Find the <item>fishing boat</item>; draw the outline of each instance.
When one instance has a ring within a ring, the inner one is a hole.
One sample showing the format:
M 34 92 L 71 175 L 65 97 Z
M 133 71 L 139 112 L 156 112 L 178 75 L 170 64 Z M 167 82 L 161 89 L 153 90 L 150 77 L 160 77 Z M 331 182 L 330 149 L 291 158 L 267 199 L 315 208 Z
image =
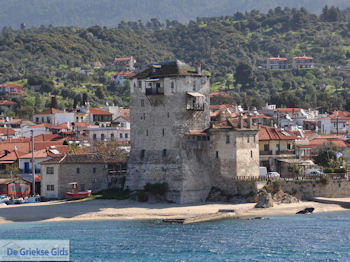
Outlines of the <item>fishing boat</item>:
M 68 183 L 72 186 L 72 190 L 71 192 L 67 192 L 65 193 L 66 197 L 66 199 L 71 199 L 69 200 L 77 199 L 81 199 L 86 198 L 91 196 L 91 190 L 90 190 L 79 192 L 78 185 L 78 183 L 76 182 L 71 182 L 73 183 Z

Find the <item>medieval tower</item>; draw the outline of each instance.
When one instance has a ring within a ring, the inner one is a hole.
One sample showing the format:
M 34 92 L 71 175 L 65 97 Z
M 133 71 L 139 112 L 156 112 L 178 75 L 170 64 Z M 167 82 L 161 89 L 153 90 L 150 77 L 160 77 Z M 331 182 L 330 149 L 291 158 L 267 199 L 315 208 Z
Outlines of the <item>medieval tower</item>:
M 229 190 L 233 187 L 233 178 L 238 175 L 237 165 L 242 166 L 243 173 L 248 176 L 257 173 L 259 160 L 258 154 L 257 131 L 248 128 L 244 129 L 235 128 L 226 120 L 223 128 L 210 122 L 210 111 L 209 92 L 210 86 L 209 75 L 202 71 L 199 64 L 195 69 L 180 61 L 176 60 L 152 65 L 137 74 L 131 82 L 130 96 L 131 144 L 131 150 L 128 165 L 128 173 L 125 187 L 131 190 L 142 190 L 145 184 L 166 182 L 169 186 L 167 199 L 180 203 L 187 203 L 205 201 L 212 186 L 222 186 Z M 251 138 L 251 144 L 241 146 L 246 150 L 244 155 L 249 156 L 248 162 L 238 163 L 239 158 L 243 158 L 236 149 L 237 140 L 248 134 Z M 226 136 L 231 136 L 229 145 Z M 222 164 L 219 155 L 222 155 Z M 215 147 L 221 146 L 219 150 Z

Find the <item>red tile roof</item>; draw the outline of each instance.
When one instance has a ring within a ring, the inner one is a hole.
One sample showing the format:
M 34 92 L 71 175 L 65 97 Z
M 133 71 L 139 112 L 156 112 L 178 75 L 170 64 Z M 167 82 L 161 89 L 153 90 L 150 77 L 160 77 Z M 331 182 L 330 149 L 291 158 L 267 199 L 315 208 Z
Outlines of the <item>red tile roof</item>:
M 112 113 L 108 112 L 110 111 L 100 109 L 98 108 L 89 108 L 89 110 L 90 114 L 95 115 L 112 115 Z
M 339 120 L 350 120 L 350 112 L 344 111 L 334 111 L 331 115 L 330 114 L 328 119 L 334 120 L 338 119 Z
M 219 110 L 234 109 L 235 107 L 235 105 L 227 104 L 224 104 L 220 105 L 210 105 L 210 110 L 215 111 L 215 110 Z
M 313 60 L 313 57 L 301 56 L 297 57 L 293 57 L 293 60 Z
M 13 129 L 11 128 L 0 127 L 0 135 L 5 135 L 3 136 L 9 135 L 13 135 L 17 132 Z
M 133 58 L 131 57 L 123 57 L 121 58 L 115 58 L 114 62 L 126 62 L 131 60 Z
M 287 58 L 275 57 L 271 57 L 267 59 L 270 61 L 287 61 L 288 59 Z
M 18 90 L 21 90 L 23 87 L 19 85 L 15 84 L 2 84 L 4 85 L 0 85 L 4 87 L 15 88 Z
M 61 136 L 54 134 L 43 134 L 39 135 L 35 137 L 34 138 L 35 141 L 53 141 L 57 140 L 61 138 Z
M 297 139 L 297 136 L 291 132 L 278 129 L 278 128 L 267 126 L 260 126 L 259 133 L 259 140 L 293 140 Z
M 121 118 L 129 122 L 130 122 L 130 116 L 126 116 L 120 115 L 122 116 L 118 116 L 114 121 L 115 121 L 120 118 Z
M 54 114 L 59 113 L 63 113 L 65 112 L 54 108 L 50 108 L 48 109 L 47 109 L 43 111 L 36 114 L 37 115 L 41 115 Z
M 0 100 L 0 106 L 9 106 L 17 104 L 16 103 L 9 100 Z
M 113 73 L 112 76 L 119 76 L 125 78 L 131 78 L 135 76 L 135 74 L 130 72 L 115 72 L 117 73 Z
M 225 92 L 219 91 L 221 92 L 216 92 L 210 93 L 210 98 L 218 96 L 227 97 L 233 97 L 232 95 L 226 92 Z
M 277 108 L 276 111 L 281 112 L 297 112 L 301 111 L 301 108 Z

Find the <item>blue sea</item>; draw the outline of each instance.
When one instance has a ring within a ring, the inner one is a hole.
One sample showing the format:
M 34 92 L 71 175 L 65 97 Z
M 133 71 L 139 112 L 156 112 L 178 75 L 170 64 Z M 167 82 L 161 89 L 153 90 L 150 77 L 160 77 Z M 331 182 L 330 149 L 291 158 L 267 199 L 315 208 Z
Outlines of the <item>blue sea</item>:
M 271 216 L 264 220 L 246 220 L 234 219 L 188 225 L 174 224 L 165 224 L 160 221 L 136 221 L 132 220 L 122 221 L 70 222 L 35 222 L 0 224 L 0 233 L 1 239 L 69 239 L 71 244 L 71 261 L 350 261 L 350 212 L 305 215 Z

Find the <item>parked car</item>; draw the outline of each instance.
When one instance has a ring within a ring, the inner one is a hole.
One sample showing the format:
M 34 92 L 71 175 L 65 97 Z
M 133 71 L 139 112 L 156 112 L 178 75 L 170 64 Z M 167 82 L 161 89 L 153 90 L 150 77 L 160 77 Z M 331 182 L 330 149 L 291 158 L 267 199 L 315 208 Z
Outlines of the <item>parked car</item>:
M 280 174 L 277 172 L 268 172 L 267 175 L 268 178 L 280 178 Z
M 319 170 L 315 169 L 308 169 L 310 170 L 306 170 L 306 175 L 315 176 L 319 176 L 323 175 L 323 172 Z

